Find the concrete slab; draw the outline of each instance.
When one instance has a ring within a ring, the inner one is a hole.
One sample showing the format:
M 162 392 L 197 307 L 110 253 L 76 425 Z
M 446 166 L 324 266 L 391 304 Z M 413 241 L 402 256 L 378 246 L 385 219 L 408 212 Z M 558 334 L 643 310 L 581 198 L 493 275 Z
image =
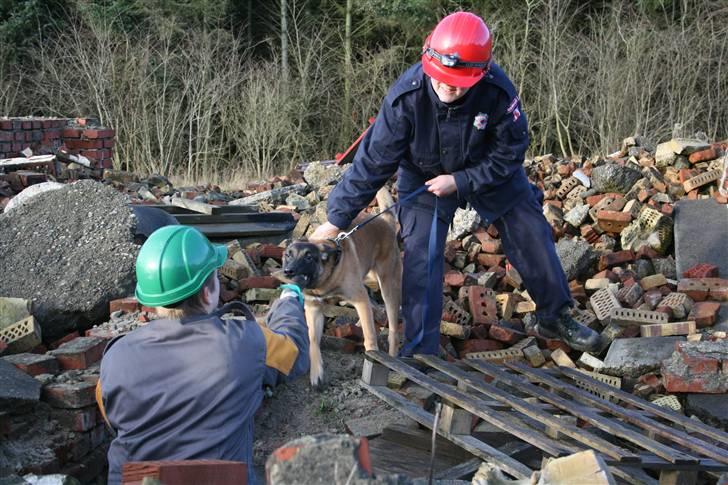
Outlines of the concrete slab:
M 675 348 L 675 342 L 684 341 L 685 337 L 672 336 L 670 337 L 650 337 L 617 339 L 612 342 L 604 362 L 604 367 L 599 371 L 612 376 L 627 377 L 636 377 L 659 369 L 663 360 L 670 358 Z
M 677 202 L 674 207 L 675 217 L 675 253 L 678 277 L 686 270 L 698 263 L 707 263 L 717 266 L 721 277 L 728 277 L 728 221 L 728 204 L 718 204 L 714 199 L 704 199 L 702 200 L 682 200 Z
M 686 411 L 690 414 L 694 414 L 704 421 L 711 425 L 719 427 L 724 430 L 728 430 L 728 394 L 688 394 L 686 400 Z
M 0 411 L 12 409 L 19 406 L 33 403 L 38 401 L 40 397 L 41 385 L 37 380 L 21 371 L 12 364 L 4 360 L 0 359 Z
M 688 269 L 699 263 L 707 263 L 717 266 L 721 277 L 728 278 L 728 218 L 728 204 L 718 204 L 714 199 L 703 199 L 701 200 L 682 200 L 677 202 L 674 207 L 675 219 L 674 235 L 675 239 L 675 253 L 678 279 Z M 715 328 L 719 330 L 728 330 L 728 302 L 721 304 L 721 308 Z

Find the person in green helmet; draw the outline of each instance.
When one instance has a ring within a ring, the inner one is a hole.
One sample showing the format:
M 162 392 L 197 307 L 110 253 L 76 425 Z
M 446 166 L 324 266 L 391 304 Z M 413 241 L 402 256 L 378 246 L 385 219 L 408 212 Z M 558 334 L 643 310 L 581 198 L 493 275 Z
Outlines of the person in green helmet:
M 281 296 L 272 306 L 264 326 L 251 319 L 222 319 L 217 307 L 220 289 L 217 271 L 227 259 L 226 246 L 212 245 L 203 234 L 191 227 L 175 225 L 157 229 L 142 246 L 136 262 L 136 297 L 141 304 L 155 307 L 163 317 L 109 342 L 102 360 L 97 396 L 102 413 L 115 435 L 108 452 L 109 467 L 108 484 L 121 484 L 123 464 L 131 461 L 209 459 L 238 461 L 248 465 L 248 484 L 257 482 L 252 466 L 253 418 L 263 398 L 263 388 L 305 374 L 308 370 L 308 340 L 301 290 L 294 285 L 285 285 Z

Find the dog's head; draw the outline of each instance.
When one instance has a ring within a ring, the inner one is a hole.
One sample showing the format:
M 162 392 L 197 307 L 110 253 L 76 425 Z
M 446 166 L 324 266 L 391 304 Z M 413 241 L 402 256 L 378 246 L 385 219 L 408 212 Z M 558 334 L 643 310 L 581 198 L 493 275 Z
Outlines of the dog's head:
M 282 270 L 275 275 L 281 280 L 295 284 L 302 288 L 315 288 L 320 276 L 335 266 L 339 259 L 340 249 L 330 242 L 311 242 L 303 240 L 299 240 L 289 244 L 284 253 Z

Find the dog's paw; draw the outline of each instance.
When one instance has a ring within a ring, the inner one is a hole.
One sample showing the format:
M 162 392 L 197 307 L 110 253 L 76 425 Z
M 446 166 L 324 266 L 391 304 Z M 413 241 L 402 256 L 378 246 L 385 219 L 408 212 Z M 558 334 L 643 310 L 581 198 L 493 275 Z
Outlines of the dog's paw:
M 324 376 L 324 372 L 322 367 L 315 369 L 312 367 L 310 374 L 310 380 L 311 386 L 315 391 L 320 392 L 324 389 L 325 385 Z

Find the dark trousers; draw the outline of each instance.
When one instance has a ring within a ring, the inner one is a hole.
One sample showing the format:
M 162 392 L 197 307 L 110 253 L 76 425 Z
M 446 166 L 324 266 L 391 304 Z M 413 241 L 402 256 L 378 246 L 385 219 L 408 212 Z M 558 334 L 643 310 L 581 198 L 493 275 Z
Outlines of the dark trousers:
M 564 306 L 571 306 L 571 296 L 567 281 L 555 249 L 551 227 L 543 216 L 541 202 L 538 195 L 534 192 L 515 206 L 493 223 L 499 232 L 505 255 L 521 276 L 525 287 L 536 305 L 539 317 L 548 320 L 555 319 Z M 418 337 L 423 320 L 423 298 L 428 288 L 436 287 L 438 296 L 442 294 L 444 266 L 444 247 L 447 231 L 455 211 L 454 207 L 439 212 L 436 258 L 431 279 L 427 280 L 428 244 L 433 211 L 420 207 L 400 207 L 399 214 L 404 250 L 402 292 L 402 316 L 405 326 L 405 341 L 411 342 Z M 429 314 L 432 318 L 425 322 L 421 342 L 413 348 L 413 353 L 438 354 L 440 339 L 439 329 L 443 303 L 442 298 L 427 302 L 432 308 Z M 475 200 L 471 205 L 480 214 L 482 209 Z

